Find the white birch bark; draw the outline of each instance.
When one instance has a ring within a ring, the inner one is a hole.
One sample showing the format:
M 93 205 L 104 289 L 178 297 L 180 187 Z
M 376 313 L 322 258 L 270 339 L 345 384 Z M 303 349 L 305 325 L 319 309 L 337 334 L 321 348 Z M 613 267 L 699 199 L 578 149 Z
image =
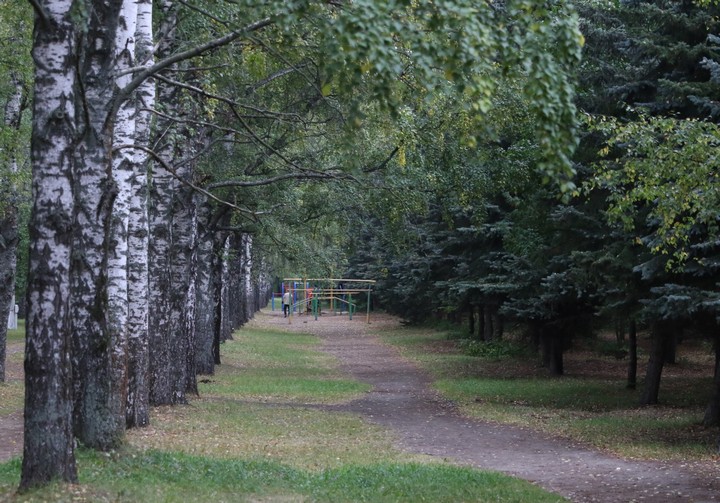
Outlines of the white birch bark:
M 93 13 L 88 16 L 78 68 L 82 84 L 82 93 L 77 96 L 78 117 L 84 118 L 83 128 L 75 155 L 74 177 L 75 212 L 72 272 L 71 276 L 74 368 L 75 390 L 75 433 L 79 440 L 87 446 L 104 450 L 115 448 L 121 443 L 124 432 L 124 407 L 118 407 L 121 383 L 115 382 L 113 368 L 113 352 L 117 341 L 110 329 L 108 305 L 108 258 L 114 254 L 115 243 L 110 240 L 112 207 L 118 192 L 112 177 L 112 148 L 114 120 L 111 107 L 115 81 L 114 61 L 119 14 L 124 0 L 103 0 L 94 2 L 86 7 Z
M 197 193 L 189 191 L 188 195 L 191 202 L 190 214 L 187 222 L 190 227 L 188 231 L 186 264 L 181 272 L 183 276 L 181 280 L 187 285 L 187 293 L 182 306 L 182 319 L 185 337 L 185 393 L 198 394 L 197 382 L 196 349 L 196 305 L 198 292 L 197 287 L 197 270 L 198 255 L 197 251 L 198 231 L 197 204 L 196 206 Z
M 146 174 L 148 157 L 144 150 L 135 149 L 133 153 L 133 173 L 129 212 L 128 237 L 128 293 L 129 301 L 128 334 L 128 390 L 126 410 L 126 427 L 141 427 L 149 424 L 148 350 L 148 238 L 149 234 L 147 208 L 148 203 L 147 178 Z M 153 64 L 152 0 L 138 0 L 136 36 L 136 63 L 147 68 Z M 151 119 L 150 111 L 155 105 L 155 83 L 148 78 L 136 91 L 135 145 L 146 146 L 150 143 Z
M 196 205 L 198 213 L 198 228 L 203 230 L 199 234 L 198 242 L 196 248 L 196 286 L 195 323 L 195 352 L 196 372 L 200 375 L 213 375 L 214 367 L 215 317 L 215 286 L 213 282 L 213 272 L 214 232 L 210 229 L 211 207 L 206 201 L 200 201 L 196 194 Z
M 32 142 L 31 147 L 33 205 L 30 222 L 30 246 L 28 280 L 28 311 L 26 322 L 24 444 L 20 487 L 27 488 L 43 484 L 55 478 L 72 483 L 77 480 L 72 429 L 72 411 L 69 310 L 73 212 L 72 175 L 73 148 L 75 137 L 75 75 L 76 34 L 71 14 L 72 0 L 38 0 L 32 53 L 35 69 Z
M 244 259 L 243 264 L 243 279 L 245 288 L 244 311 L 245 315 L 244 324 L 252 318 L 256 310 L 255 287 L 253 280 L 252 236 L 250 234 L 245 233 L 242 237 L 242 242 Z
M 115 200 L 112 208 L 109 252 L 107 260 L 108 274 L 108 325 L 110 344 L 111 385 L 109 390 L 108 407 L 118 433 L 124 429 L 128 379 L 127 358 L 129 310 L 128 265 L 130 204 L 134 169 L 133 150 L 123 148 L 115 151 L 112 163 L 112 178 L 115 188 Z M 132 75 L 128 72 L 135 64 L 135 34 L 137 21 L 138 5 L 135 1 L 125 1 L 121 8 L 115 44 L 115 84 L 120 90 L 130 83 Z M 119 104 L 116 115 L 113 136 L 113 145 L 129 145 L 134 143 L 136 128 L 135 122 L 136 102 L 132 93 L 130 98 Z
M 233 270 L 232 265 L 233 261 L 231 241 L 235 238 L 231 235 L 225 238 L 223 247 L 222 260 L 221 285 L 220 300 L 220 343 L 232 338 L 233 323 L 231 302 L 233 285 L 232 283 L 233 275 Z
M 183 380 L 182 393 L 178 393 L 171 357 L 172 339 L 173 321 L 171 317 L 171 297 L 173 288 L 171 255 L 173 232 L 172 222 L 173 208 L 173 176 L 156 161 L 153 165 L 152 182 L 149 188 L 149 264 L 149 397 L 151 405 L 165 405 L 184 402 L 184 375 Z M 159 5 L 163 17 L 160 28 L 161 40 L 158 49 L 158 57 L 161 58 L 172 53 L 174 44 L 174 33 L 177 20 L 173 2 L 169 0 L 160 0 Z M 158 147 L 159 153 L 168 165 L 172 165 L 174 144 L 172 126 L 167 120 L 158 120 L 158 137 L 154 143 L 166 143 Z M 157 88 L 158 100 L 161 105 L 168 108 L 174 107 L 176 103 L 174 89 L 165 83 L 160 83 Z

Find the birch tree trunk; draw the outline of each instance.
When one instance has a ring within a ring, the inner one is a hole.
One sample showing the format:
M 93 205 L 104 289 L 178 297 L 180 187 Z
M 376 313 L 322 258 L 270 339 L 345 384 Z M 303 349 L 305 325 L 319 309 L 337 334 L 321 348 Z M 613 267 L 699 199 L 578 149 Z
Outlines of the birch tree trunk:
M 149 361 L 148 346 L 148 290 L 149 286 L 148 267 L 148 195 L 146 174 L 148 157 L 144 150 L 133 150 L 132 183 L 129 211 L 128 234 L 128 295 L 129 299 L 128 314 L 128 389 L 126 409 L 126 424 L 128 428 L 145 426 L 149 424 L 149 395 L 148 372 Z M 153 63 L 152 14 L 152 0 L 138 0 L 137 24 L 136 31 L 136 63 L 147 68 Z M 151 125 L 150 111 L 155 105 L 155 85 L 151 79 L 147 79 L 136 91 L 135 130 L 135 144 L 145 146 L 149 144 Z
M 196 291 L 196 259 L 197 223 L 194 192 L 186 186 L 177 187 L 173 225 L 174 229 L 173 252 L 173 294 L 171 298 L 171 320 L 177 328 L 173 330 L 174 340 L 172 345 L 175 376 L 176 376 L 178 393 L 182 390 L 183 398 L 187 392 L 197 394 L 195 355 L 195 313 Z M 190 181 L 193 172 L 192 165 L 188 165 L 181 175 Z
M 198 213 L 198 227 L 201 231 L 198 235 L 198 242 L 196 248 L 196 290 L 195 323 L 195 352 L 196 372 L 200 375 L 212 375 L 214 371 L 214 363 L 215 357 L 213 348 L 215 341 L 215 304 L 216 300 L 214 278 L 214 237 L 215 233 L 211 228 L 211 206 L 205 201 L 199 201 L 196 195 L 196 205 Z
M 149 227 L 149 252 L 148 257 L 149 291 L 148 295 L 149 305 L 148 343 L 149 347 L 149 400 L 151 405 L 164 405 L 176 403 L 171 389 L 170 368 L 170 347 L 168 313 L 171 284 L 170 268 L 171 208 L 169 197 L 171 193 L 171 174 L 157 167 L 153 172 L 149 195 L 150 202 L 148 211 Z M 162 101 L 168 95 L 163 86 L 159 86 L 159 96 Z
M 255 286 L 253 282 L 253 270 L 252 247 L 252 235 L 245 233 L 241 239 L 243 254 L 243 262 L 242 267 L 243 273 L 244 293 L 243 306 L 244 318 L 241 323 L 244 324 L 252 318 L 255 312 Z
M 173 290 L 179 286 L 173 283 L 177 276 L 173 261 L 176 227 L 173 223 L 177 202 L 174 194 L 177 187 L 173 175 L 159 163 L 155 161 L 150 189 L 149 220 L 150 237 L 149 248 L 149 365 L 150 403 L 154 405 L 185 403 L 185 336 L 176 332 L 180 327 L 180 312 L 171 308 L 179 295 L 184 299 L 184 291 L 179 293 Z M 168 0 L 161 0 L 159 4 L 162 15 L 162 21 L 160 29 L 161 39 L 158 50 L 158 57 L 162 59 L 172 53 L 175 44 L 174 36 L 177 19 L 174 2 Z M 161 144 L 157 149 L 165 165 L 172 166 L 176 157 L 177 133 L 171 121 L 163 119 L 158 121 L 156 144 Z M 158 101 L 168 115 L 174 114 L 178 103 L 177 90 L 165 82 L 158 84 Z M 182 355 L 180 362 L 177 355 Z
M 214 337 L 212 349 L 213 351 L 214 364 L 217 365 L 221 364 L 220 351 L 220 343 L 224 340 L 223 336 L 224 290 L 224 274 L 226 270 L 226 246 L 228 241 L 228 237 L 226 233 L 222 232 L 217 235 L 214 242 L 213 265 L 214 306 Z
M 227 340 L 232 340 L 232 332 L 240 325 L 239 320 L 241 316 L 241 309 L 242 305 L 239 298 L 241 271 L 241 249 L 239 245 L 240 237 L 236 234 L 231 234 L 226 241 L 224 253 L 224 258 L 225 264 L 223 270 L 222 281 L 221 332 L 220 338 L 221 342 Z
M 111 237 L 108 260 L 108 324 L 111 347 L 110 351 L 111 381 L 108 400 L 109 413 L 111 413 L 115 435 L 124 433 L 128 388 L 129 279 L 128 265 L 130 212 L 133 178 L 135 165 L 134 151 L 127 149 L 119 149 L 114 152 L 112 168 L 112 177 L 116 190 L 111 219 Z M 115 72 L 118 76 L 115 81 L 117 88 L 122 89 L 130 83 L 131 77 L 129 70 L 135 66 L 135 36 L 138 13 L 138 5 L 135 1 L 123 2 L 116 38 Z M 134 143 L 136 128 L 136 101 L 133 94 L 129 99 L 119 104 L 113 134 L 114 145 L 126 145 Z
M 13 179 L 17 173 L 17 159 L 12 155 L 7 170 L 9 183 L 5 189 L 7 193 L 1 202 L 0 213 L 0 382 L 5 382 L 5 368 L 8 320 L 11 310 L 15 310 L 12 301 L 14 297 L 15 284 L 17 244 L 19 240 L 18 223 L 17 189 Z M 5 127 L 17 130 L 20 126 L 22 97 L 22 84 L 15 76 L 11 76 L 14 89 L 5 106 Z
M 112 329 L 109 311 L 108 296 L 118 294 L 114 287 L 109 290 L 108 259 L 115 254 L 116 243 L 111 242 L 111 213 L 118 191 L 112 176 L 112 145 L 115 123 L 111 108 L 115 80 L 114 61 L 116 52 L 119 15 L 124 0 L 93 1 L 87 8 L 89 13 L 87 28 L 83 33 L 82 51 L 78 66 L 82 85 L 82 94 L 77 96 L 78 117 L 85 118 L 75 155 L 75 210 L 72 273 L 73 372 L 75 388 L 75 434 L 82 443 L 90 447 L 107 450 L 117 447 L 122 440 L 124 432 L 124 402 L 122 390 L 124 384 L 115 380 L 114 349 L 121 345 L 118 333 Z
M 32 56 L 35 68 L 35 76 L 31 149 L 33 205 L 30 220 L 30 244 L 28 282 L 28 310 L 26 322 L 24 442 L 20 489 L 25 489 L 58 479 L 68 482 L 77 482 L 72 425 L 72 392 L 70 352 L 70 262 L 72 250 L 73 199 L 72 188 L 73 178 L 72 165 L 75 136 L 75 118 L 76 34 L 71 12 L 73 0 L 37 0 Z

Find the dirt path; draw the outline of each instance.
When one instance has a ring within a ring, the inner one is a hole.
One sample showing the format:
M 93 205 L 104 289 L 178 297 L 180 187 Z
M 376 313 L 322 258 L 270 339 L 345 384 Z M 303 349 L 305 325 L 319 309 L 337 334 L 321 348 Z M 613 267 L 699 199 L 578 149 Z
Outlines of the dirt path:
M 393 318 L 373 316 L 368 326 L 363 315 L 350 321 L 346 317 L 326 316 L 318 318 L 294 317 L 290 326 L 280 313 L 261 312 L 256 317 L 255 324 L 317 334 L 324 339 L 323 349 L 339 359 L 344 370 L 359 380 L 372 385 L 372 390 L 361 399 L 332 409 L 357 413 L 396 432 L 398 446 L 410 452 L 426 454 L 484 469 L 496 470 L 528 480 L 577 502 L 720 502 L 720 468 L 710 463 L 690 465 L 680 463 L 627 461 L 604 453 L 580 447 L 524 429 L 467 419 L 458 414 L 451 403 L 446 402 L 430 389 L 428 377 L 415 366 L 401 357 L 395 349 L 382 344 L 373 334 L 373 328 L 397 322 Z

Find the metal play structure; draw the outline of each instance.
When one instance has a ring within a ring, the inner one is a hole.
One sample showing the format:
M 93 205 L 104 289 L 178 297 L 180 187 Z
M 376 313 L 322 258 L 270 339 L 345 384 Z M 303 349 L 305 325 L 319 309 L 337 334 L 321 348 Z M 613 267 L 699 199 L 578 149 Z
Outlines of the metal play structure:
M 366 296 L 366 322 L 369 323 L 372 287 L 377 282 L 373 280 L 330 278 L 283 278 L 282 283 L 280 297 L 288 290 L 291 295 L 291 302 L 288 323 L 292 323 L 293 314 L 312 316 L 317 320 L 321 313 L 323 304 L 327 305 L 331 313 L 335 315 L 342 315 L 347 314 L 351 320 L 356 311 L 358 302 L 362 295 Z

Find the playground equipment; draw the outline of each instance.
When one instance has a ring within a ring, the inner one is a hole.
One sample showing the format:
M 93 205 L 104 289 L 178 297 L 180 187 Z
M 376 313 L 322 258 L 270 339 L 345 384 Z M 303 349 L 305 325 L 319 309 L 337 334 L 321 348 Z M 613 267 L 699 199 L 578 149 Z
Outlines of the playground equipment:
M 365 293 L 367 302 L 366 317 L 366 322 L 370 323 L 369 319 L 372 287 L 376 282 L 375 280 L 327 278 L 283 278 L 281 296 L 289 286 L 292 300 L 288 321 L 290 325 L 293 313 L 297 312 L 298 315 L 311 315 L 317 320 L 320 314 L 323 301 L 327 301 L 331 313 L 335 315 L 347 313 L 351 320 L 357 308 L 357 298 Z

